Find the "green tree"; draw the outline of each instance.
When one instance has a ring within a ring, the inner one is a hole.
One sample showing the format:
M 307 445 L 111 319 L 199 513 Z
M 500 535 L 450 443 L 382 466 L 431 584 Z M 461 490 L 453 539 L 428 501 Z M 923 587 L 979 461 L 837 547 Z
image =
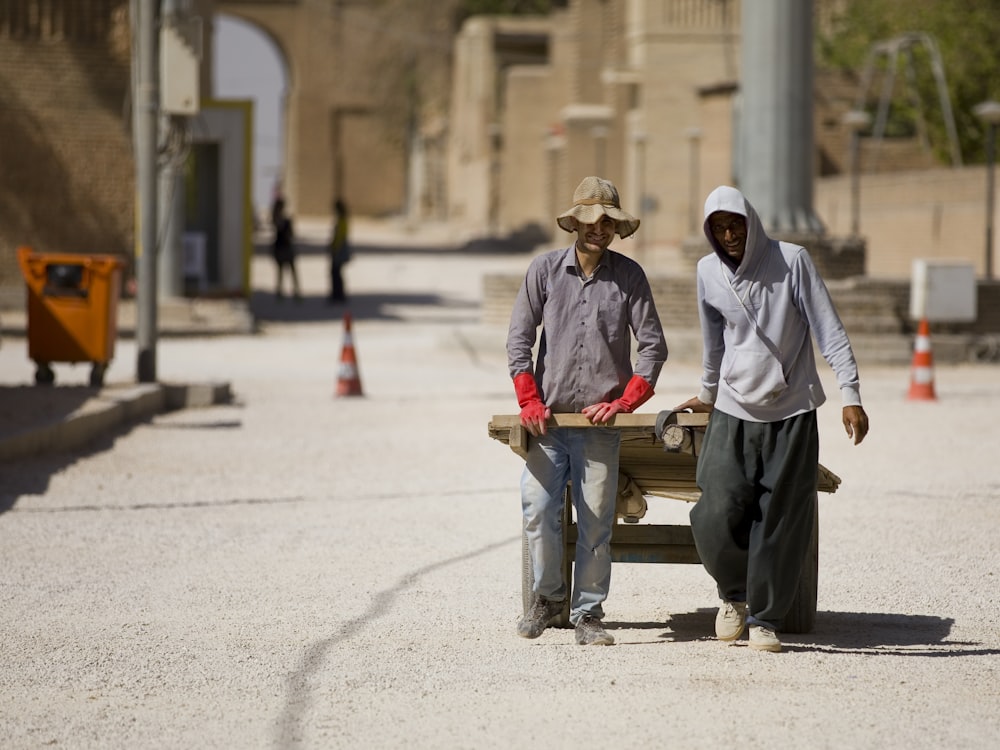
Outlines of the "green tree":
M 985 128 L 972 111 L 975 105 L 987 99 L 1000 99 L 1000 56 L 996 52 L 996 41 L 1000 36 L 1000 0 L 847 0 L 828 31 L 818 36 L 817 63 L 824 66 L 853 72 L 860 76 L 873 45 L 909 33 L 922 33 L 932 38 L 941 55 L 963 161 L 968 164 L 985 160 Z M 919 45 L 913 48 L 914 89 L 927 117 L 928 135 L 938 157 L 947 162 L 949 156 L 947 135 L 932 71 L 926 50 Z M 900 69 L 888 133 L 905 134 L 912 131 L 916 108 L 905 96 L 905 73 Z M 877 105 L 878 88 L 873 86 L 869 110 Z

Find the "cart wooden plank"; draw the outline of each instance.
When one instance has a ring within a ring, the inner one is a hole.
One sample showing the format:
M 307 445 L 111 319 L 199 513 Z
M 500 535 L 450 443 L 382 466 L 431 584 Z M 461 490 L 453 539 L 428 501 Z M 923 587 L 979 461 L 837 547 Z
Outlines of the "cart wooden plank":
M 699 498 L 700 492 L 695 481 L 697 458 L 690 446 L 684 451 L 666 451 L 663 442 L 655 433 L 657 415 L 649 413 L 616 414 L 607 426 L 621 431 L 620 469 L 634 481 L 644 495 L 661 496 L 693 502 Z M 526 457 L 530 435 L 521 425 L 519 415 L 494 415 L 488 425 L 488 436 L 505 444 L 521 457 Z M 548 426 L 583 428 L 594 427 L 583 414 L 554 414 L 548 422 Z M 708 421 L 708 414 L 680 412 L 676 414 L 676 421 L 679 426 L 695 431 L 703 430 Z M 820 463 L 817 490 L 830 493 L 837 492 L 841 479 Z

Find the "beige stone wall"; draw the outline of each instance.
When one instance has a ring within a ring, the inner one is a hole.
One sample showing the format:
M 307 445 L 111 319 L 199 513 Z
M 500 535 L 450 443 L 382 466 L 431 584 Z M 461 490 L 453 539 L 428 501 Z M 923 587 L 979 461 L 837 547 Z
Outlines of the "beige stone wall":
M 697 143 L 688 145 L 695 149 L 697 162 L 694 176 L 687 181 L 690 198 L 688 202 L 692 215 L 695 235 L 702 232 L 704 198 L 718 185 L 733 184 L 733 140 L 731 124 L 733 117 L 733 97 L 726 92 L 704 94 L 700 99 L 699 138 Z
M 129 0 L 95 0 L 83 8 L 73 0 L 39 3 L 32 0 L 7 0 L 0 22 L 0 164 L 0 295 L 17 302 L 21 280 L 14 254 L 17 245 L 29 244 L 42 251 L 105 252 L 133 256 L 135 217 L 135 167 L 131 143 Z M 362 214 L 396 214 L 405 209 L 406 129 L 372 102 L 385 73 L 382 64 L 394 48 L 380 43 L 383 29 L 375 7 L 288 1 L 260 2 L 199 0 L 191 7 L 204 21 L 202 95 L 211 99 L 212 14 L 226 12 L 255 24 L 284 53 L 289 72 L 286 188 L 297 215 L 328 216 L 338 173 L 353 209 Z M 334 149 L 336 112 L 344 113 L 339 119 L 342 162 L 335 169 Z
M 703 29 L 690 29 L 682 34 L 652 27 L 648 33 L 642 71 L 643 123 L 648 136 L 650 191 L 656 205 L 654 242 L 674 244 L 680 242 L 688 232 L 691 203 L 691 143 L 687 133 L 693 128 L 702 132 L 702 138 L 697 150 L 699 192 L 703 194 L 714 185 L 731 180 L 730 157 L 731 109 L 729 97 L 700 98 L 698 88 L 720 83 L 726 74 L 719 34 Z
M 472 234 L 505 233 L 520 231 L 537 223 L 540 203 L 546 191 L 546 135 L 552 125 L 554 101 L 565 97 L 556 84 L 551 65 L 511 62 L 532 53 L 513 54 L 505 48 L 511 39 L 535 37 L 544 39 L 551 25 L 546 18 L 481 16 L 468 19 L 454 42 L 451 94 L 452 107 L 448 117 L 447 165 L 448 187 L 447 219 Z
M 468 20 L 455 42 L 452 88 L 452 109 L 450 119 L 448 155 L 448 218 L 457 224 L 469 227 L 478 227 L 485 233 L 490 222 L 490 183 L 491 161 L 494 157 L 491 129 L 497 115 L 494 51 L 494 20 L 482 16 Z
M 215 4 L 217 12 L 231 14 L 253 24 L 272 39 L 286 62 L 288 78 L 285 118 L 285 189 L 294 212 L 307 216 L 330 216 L 333 198 L 342 193 L 354 213 L 375 216 L 404 213 L 407 208 L 407 155 L 410 106 L 404 87 L 407 76 L 415 76 L 429 88 L 415 96 L 430 100 L 442 74 L 434 60 L 408 57 L 414 54 L 410 40 L 426 41 L 427 29 L 407 29 L 407 18 L 399 14 L 399 8 L 375 3 L 334 3 L 223 0 Z
M 979 276 L 985 272 L 986 175 L 984 166 L 972 166 L 955 169 L 949 168 L 881 174 L 863 174 L 860 183 L 860 234 L 866 238 L 868 245 L 866 271 L 870 276 L 910 278 L 913 259 L 942 259 L 972 263 Z M 851 205 L 850 179 L 845 176 L 817 180 L 814 207 L 832 235 L 845 235 L 850 233 Z M 993 260 L 994 274 L 1000 266 L 994 239 Z
M 562 55 L 570 61 L 568 72 L 568 87 L 562 88 L 565 98 L 557 103 L 552 117 L 564 136 L 564 153 L 559 156 L 563 164 L 554 187 L 563 211 L 570 203 L 574 189 L 584 177 L 595 174 L 611 180 L 623 191 L 628 177 L 624 172 L 626 107 L 630 104 L 616 84 L 610 82 L 606 72 L 622 70 L 622 31 L 624 27 L 625 2 L 613 0 L 577 0 L 570 4 L 564 25 L 565 33 L 554 39 L 554 45 L 563 47 Z M 623 201 L 629 203 L 629 197 L 623 194 Z
M 482 123 L 501 117 L 504 147 L 499 155 L 503 201 L 499 208 L 501 233 L 538 222 L 556 242 L 563 238 L 552 230 L 551 218 L 565 206 L 579 178 L 599 170 L 618 183 L 625 205 L 643 219 L 634 255 L 651 260 L 679 246 L 692 232 L 699 233 L 704 196 L 718 184 L 732 184 L 732 135 L 734 96 L 739 79 L 740 5 L 690 0 L 630 0 L 622 4 L 576 0 L 563 15 L 552 19 L 549 65 L 513 72 L 501 81 L 506 95 L 462 98 L 463 88 L 456 85 L 451 128 L 452 145 L 459 144 L 469 165 L 461 175 L 453 173 L 452 194 L 462 197 L 462 210 L 448 213 L 453 221 L 488 228 L 490 181 L 497 155 L 490 155 Z M 918 174 L 900 172 L 863 176 L 861 232 L 869 239 L 866 272 L 878 276 L 908 278 L 913 258 L 965 259 L 984 271 L 984 177 L 982 168 L 966 170 L 934 169 Z M 850 198 L 848 177 L 819 178 L 814 198 L 815 209 L 833 237 L 845 237 L 850 231 Z M 845 163 L 846 133 L 831 131 L 830 122 L 840 120 L 837 111 L 817 114 L 817 144 L 831 150 L 825 157 Z M 457 57 L 456 79 L 490 76 L 465 68 L 492 65 L 488 34 L 478 35 L 476 58 Z M 882 161 L 899 169 L 893 154 L 906 144 L 886 144 Z M 817 98 L 818 107 L 843 98 L 843 91 L 831 89 L 837 96 Z M 826 77 L 818 80 L 826 87 L 841 86 L 840 81 Z M 540 123 L 551 135 L 539 138 Z M 478 127 L 470 139 L 469 121 Z
M 719 4 L 681 0 L 575 0 L 564 13 L 552 15 L 547 26 L 550 36 L 548 64 L 495 78 L 496 60 L 490 39 L 496 20 L 471 19 L 456 40 L 450 140 L 449 219 L 470 229 L 489 226 L 506 233 L 539 221 L 551 233 L 553 210 L 568 203 L 575 185 L 588 174 L 600 174 L 616 182 L 628 207 L 645 221 L 638 239 L 647 246 L 679 243 L 688 231 L 692 202 L 692 154 L 689 130 L 697 127 L 704 136 L 697 156 L 700 181 L 706 184 L 730 181 L 730 97 L 706 98 L 699 89 L 733 81 L 738 50 L 731 29 L 739 27 L 736 12 L 723 13 Z M 501 122 L 502 150 L 495 154 L 486 129 L 493 122 Z M 502 185 L 503 203 L 497 209 L 491 199 L 491 179 Z M 490 218 L 499 213 L 499 227 Z M 545 205 L 548 218 L 538 208 Z
M 607 84 L 601 71 L 616 67 L 624 3 L 583 0 L 547 19 L 474 18 L 467 21 L 455 43 L 449 149 L 449 220 L 471 232 L 494 231 L 508 234 L 540 225 L 547 234 L 554 231 L 554 215 L 567 206 L 575 186 L 585 176 L 599 172 L 621 184 L 623 180 L 624 93 Z M 548 64 L 499 70 L 495 33 L 519 25 L 548 32 Z
M 428 132 L 448 153 L 446 176 L 437 178 L 413 217 L 445 216 L 460 234 L 514 233 L 537 226 L 559 243 L 565 238 L 553 225 L 582 176 L 600 171 L 618 183 L 625 206 L 644 221 L 631 251 L 645 261 L 667 256 L 691 232 L 692 216 L 700 218 L 703 196 L 717 184 L 731 183 L 732 86 L 738 80 L 739 4 L 699 0 L 575 0 L 548 18 L 472 18 L 455 42 L 450 90 L 453 110 Z M 19 281 L 12 250 L 26 242 L 42 249 L 133 252 L 134 176 L 127 109 L 129 65 L 127 2 L 107 1 L 112 13 L 82 30 L 84 38 L 68 45 L 55 16 L 47 16 L 0 43 L 0 161 L 0 287 Z M 213 11 L 232 13 L 255 24 L 275 42 L 288 59 L 288 189 L 296 214 L 326 216 L 339 180 L 357 214 L 399 214 L 406 206 L 406 132 L 392 115 L 375 107 L 375 94 L 383 95 L 380 64 L 397 52 L 404 34 L 384 44 L 375 4 L 327 4 L 198 0 L 197 10 L 209 19 Z M 914 257 L 963 259 L 984 270 L 985 178 L 982 167 L 895 173 L 863 176 L 861 230 L 869 240 L 867 272 L 876 276 L 907 277 Z M 849 232 L 850 193 L 846 176 L 818 180 L 814 207 L 834 236 Z M 497 59 L 492 36 L 497 33 L 549 33 L 548 60 L 541 64 L 511 64 Z M 211 25 L 206 26 L 205 56 L 211 58 Z M 420 79 L 439 87 L 438 70 Z M 205 65 L 203 91 L 209 96 L 210 68 Z M 341 143 L 342 160 L 334 159 L 334 143 Z M 446 193 L 446 211 L 433 202 Z
M 550 196 L 552 182 L 551 165 L 552 154 L 547 145 L 550 127 L 547 104 L 551 99 L 551 72 L 547 67 L 537 66 L 511 68 L 506 78 L 507 104 L 502 122 L 507 168 L 500 173 L 499 231 L 503 233 L 529 230 L 534 227 L 540 233 L 550 233 L 554 221 Z
M 129 73 L 128 61 L 110 51 L 103 41 L 71 45 L 50 39 L 16 39 L 0 37 L 0 218 L 0 288 L 19 288 L 23 282 L 15 256 L 17 246 L 28 245 L 41 252 L 109 253 L 132 258 L 134 179 L 127 100 Z

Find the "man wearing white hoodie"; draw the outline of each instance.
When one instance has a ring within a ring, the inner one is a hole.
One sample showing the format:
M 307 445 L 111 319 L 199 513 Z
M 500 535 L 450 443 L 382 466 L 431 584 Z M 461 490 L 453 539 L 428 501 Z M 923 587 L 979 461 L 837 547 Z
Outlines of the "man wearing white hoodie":
M 750 202 L 735 187 L 717 187 L 706 199 L 704 231 L 714 252 L 698 261 L 697 290 L 703 341 L 703 371 L 700 394 L 675 408 L 711 413 L 697 468 L 697 482 L 702 494 L 690 513 L 695 544 L 705 568 L 716 581 L 722 604 L 715 619 L 718 639 L 733 642 L 750 626 L 749 647 L 763 651 L 781 651 L 777 634 L 792 603 L 812 534 L 818 473 L 818 434 L 816 410 L 826 399 L 817 371 L 812 338 L 835 373 L 841 393 L 843 423 L 848 436 L 858 445 L 868 433 L 868 418 L 861 404 L 857 364 L 846 333 L 826 287 L 804 247 L 769 238 Z

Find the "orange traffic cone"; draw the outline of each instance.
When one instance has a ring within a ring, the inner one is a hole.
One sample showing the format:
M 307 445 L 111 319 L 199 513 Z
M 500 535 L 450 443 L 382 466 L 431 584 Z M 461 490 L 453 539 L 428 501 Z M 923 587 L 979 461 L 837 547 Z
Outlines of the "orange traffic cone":
M 351 325 L 351 316 L 349 312 L 344 314 L 344 332 L 341 359 L 336 390 L 336 396 L 359 396 L 363 395 L 354 346 Z
M 926 319 L 922 319 L 919 324 L 917 336 L 915 341 L 911 372 L 911 383 L 908 395 L 908 400 L 936 400 L 933 378 L 933 361 L 929 333 L 929 326 Z

